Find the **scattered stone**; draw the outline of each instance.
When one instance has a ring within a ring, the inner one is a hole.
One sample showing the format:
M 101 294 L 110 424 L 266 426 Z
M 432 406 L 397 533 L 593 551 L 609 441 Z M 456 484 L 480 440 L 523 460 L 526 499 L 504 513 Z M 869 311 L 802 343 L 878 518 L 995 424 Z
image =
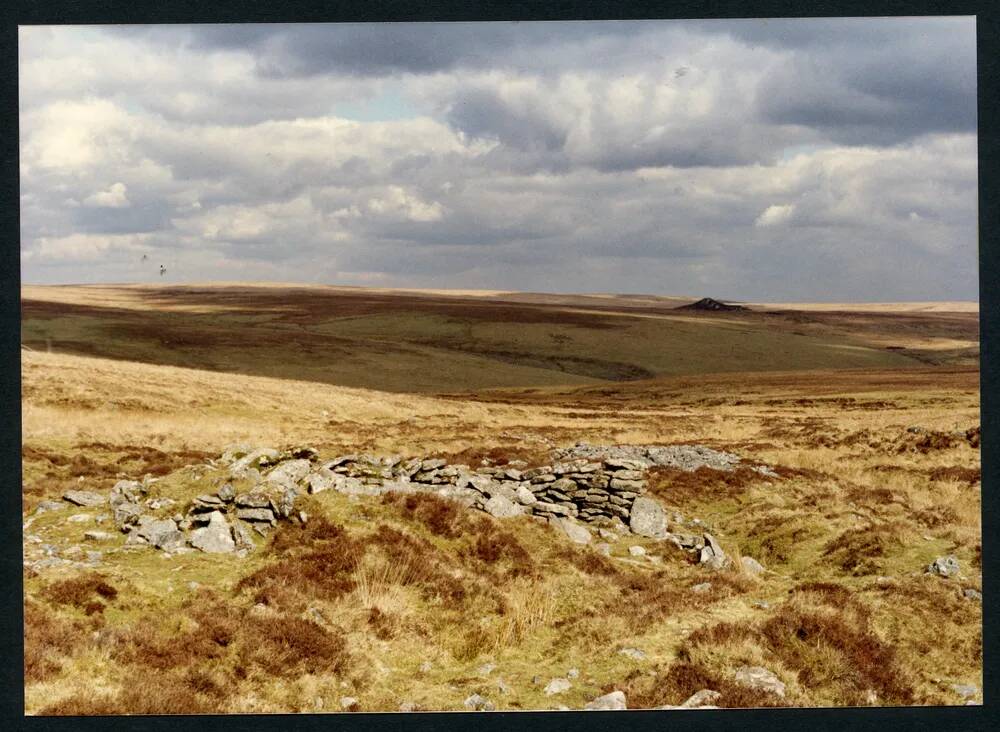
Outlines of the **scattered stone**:
M 497 689 L 499 693 L 505 695 L 511 693 L 511 687 L 505 683 L 503 679 L 497 679 Z
M 962 591 L 963 598 L 964 597 L 967 599 L 981 601 L 982 599 L 982 594 L 978 591 L 973 588 L 967 588 Z
M 240 444 L 232 444 L 225 447 L 223 452 L 220 457 L 220 462 L 227 465 L 232 463 L 250 453 L 253 449 L 251 445 L 239 443 Z
M 224 509 L 224 503 L 221 499 L 214 495 L 203 494 L 194 498 L 192 502 L 191 510 L 198 512 L 210 512 L 216 510 Z
M 215 511 L 210 516 L 208 526 L 193 530 L 190 536 L 190 542 L 193 547 L 207 553 L 232 553 L 237 548 L 233 538 L 230 526 L 221 512 Z
M 227 482 L 215 493 L 217 497 L 224 502 L 231 502 L 235 497 L 235 490 L 231 483 Z
M 702 708 L 711 705 L 721 697 L 720 693 L 716 691 L 708 689 L 701 689 L 690 697 L 679 706 L 682 708 L 690 709 L 695 708 Z
M 600 696 L 586 704 L 584 710 L 609 711 L 618 711 L 627 709 L 626 697 L 623 691 L 613 691 L 613 692 Z
M 646 555 L 646 551 L 644 547 L 638 545 L 634 545 L 629 547 L 629 552 L 631 556 L 638 557 Z
M 250 522 L 266 522 L 272 524 L 276 522 L 275 514 L 268 508 L 238 508 L 235 515 L 239 519 Z
M 952 555 L 937 557 L 927 568 L 927 572 L 944 577 L 951 577 L 960 571 L 959 561 Z
M 270 448 L 263 448 L 254 450 L 233 462 L 230 466 L 230 476 L 235 479 L 246 478 L 251 477 L 251 471 L 255 471 L 266 464 L 270 464 L 269 461 L 278 457 L 278 451 Z
M 743 556 L 741 559 L 741 564 L 744 571 L 745 572 L 752 575 L 759 575 L 766 571 L 764 567 L 756 560 L 748 556 Z
M 312 466 L 309 460 L 301 459 L 296 459 L 282 463 L 265 474 L 265 480 L 271 482 L 286 486 L 294 486 L 305 478 L 312 470 Z
M 708 592 L 712 589 L 712 584 L 708 582 L 704 582 L 692 586 L 691 591 L 698 594 L 703 594 Z
M 75 514 L 65 519 L 69 522 L 76 523 L 81 523 L 88 522 L 92 521 L 92 516 L 88 514 Z
M 419 706 L 415 702 L 409 701 L 405 701 L 400 704 L 398 711 L 406 713 L 407 712 L 414 712 L 419 710 Z
M 952 684 L 951 687 L 958 695 L 964 699 L 974 698 L 978 693 L 978 689 L 975 685 L 963 684 Z
M 495 711 L 495 706 L 492 702 L 478 694 L 473 694 L 464 700 L 463 705 L 467 708 L 476 711 Z
M 574 679 L 579 677 L 579 669 L 573 668 L 568 670 L 566 676 L 570 679 Z
M 266 494 L 258 492 L 239 494 L 234 498 L 234 502 L 237 507 L 254 508 L 270 508 L 272 504 L 271 500 Z
M 594 545 L 594 549 L 600 554 L 604 556 L 611 556 L 612 548 L 610 544 L 602 542 Z
M 569 680 L 565 678 L 553 678 L 546 686 L 543 691 L 548 696 L 564 693 L 569 690 L 572 686 Z
M 646 657 L 646 653 L 638 648 L 628 647 L 620 650 L 619 653 L 628 657 L 634 660 L 644 660 Z
M 750 688 L 776 694 L 777 696 L 784 697 L 786 688 L 784 683 L 780 681 L 776 675 L 763 667 L 755 666 L 742 666 L 735 671 L 735 680 L 739 683 Z
M 245 526 L 239 523 L 235 523 L 232 527 L 232 534 L 235 545 L 238 550 L 252 551 L 255 547 L 251 537 Z
M 349 711 L 353 711 L 357 710 L 358 706 L 358 701 L 356 698 L 349 696 L 345 696 L 340 699 L 340 704 L 342 709 Z
M 687 471 L 693 471 L 702 466 L 729 471 L 741 462 L 741 458 L 734 454 L 717 451 L 701 445 L 682 445 L 666 446 L 634 445 L 598 446 L 581 443 L 573 447 L 557 450 L 552 454 L 558 459 L 567 459 L 582 458 L 590 460 L 601 460 L 606 464 L 613 460 L 624 460 L 631 461 L 625 467 L 629 469 L 647 468 L 651 465 L 660 465 L 674 467 Z
M 84 539 L 90 541 L 108 541 L 114 538 L 113 535 L 107 532 L 94 530 L 95 531 L 88 531 L 84 533 Z
M 62 510 L 66 504 L 56 501 L 45 500 L 40 502 L 32 515 L 39 515 L 49 511 L 53 511 Z
M 70 490 L 63 494 L 63 499 L 76 505 L 87 507 L 97 507 L 106 505 L 108 502 L 108 498 L 95 492 L 79 490 Z
M 420 673 L 426 673 L 430 672 L 433 668 L 433 664 L 429 661 L 424 661 L 419 668 Z
M 762 600 L 756 600 L 751 603 L 752 607 L 760 609 L 769 609 L 771 604 L 766 601 Z
M 137 524 L 139 519 L 143 513 L 142 507 L 139 504 L 131 502 L 123 502 L 114 506 L 113 513 L 113 519 L 116 526 L 121 530 L 125 530 L 129 527 Z
M 299 494 L 297 489 L 293 486 L 286 485 L 278 501 L 277 507 L 278 511 L 282 517 L 287 518 L 292 515 L 294 508 L 294 503 Z
M 146 492 L 147 486 L 140 482 L 127 480 L 120 480 L 113 486 L 107 502 L 113 507 L 123 503 L 130 503 L 139 504 Z
M 477 670 L 477 674 L 480 676 L 488 676 L 496 667 L 496 665 L 492 663 L 486 663 Z
M 142 522 L 134 533 L 148 541 L 154 547 L 167 551 L 171 551 L 185 545 L 185 536 L 178 528 L 174 521 L 167 519 L 165 520 L 150 520 Z
M 718 543 L 711 534 L 705 533 L 704 538 L 705 543 L 700 552 L 699 562 L 708 565 L 709 568 L 717 570 L 726 567 L 729 563 L 729 559 Z
M 639 535 L 663 540 L 667 535 L 667 523 L 666 516 L 662 507 L 656 500 L 639 496 L 632 504 L 629 525 L 632 532 Z
M 311 494 L 319 493 L 327 490 L 333 487 L 337 480 L 338 475 L 331 470 L 324 467 L 306 476 L 305 480 L 307 487 L 307 491 Z
M 576 521 L 569 518 L 562 517 L 552 519 L 552 523 L 566 535 L 571 541 L 581 544 L 588 544 L 591 540 L 591 534 L 586 528 Z

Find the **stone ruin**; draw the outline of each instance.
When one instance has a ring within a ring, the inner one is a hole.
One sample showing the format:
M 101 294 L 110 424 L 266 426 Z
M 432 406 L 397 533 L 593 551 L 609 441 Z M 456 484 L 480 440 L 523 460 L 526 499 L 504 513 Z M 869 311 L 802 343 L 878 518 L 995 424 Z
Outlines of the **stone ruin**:
M 435 494 L 502 519 L 525 515 L 555 526 L 574 542 L 589 543 L 592 529 L 633 534 L 666 541 L 698 555 L 700 561 L 718 569 L 728 564 L 728 558 L 710 533 L 677 533 L 682 517 L 669 521 L 661 504 L 646 494 L 646 471 L 653 466 L 668 466 L 691 471 L 703 466 L 732 471 L 742 461 L 738 456 L 701 446 L 596 446 L 583 443 L 553 451 L 549 464 L 531 467 L 519 460 L 501 466 L 448 464 L 444 459 L 356 454 L 322 460 L 316 450 L 306 447 L 283 450 L 233 445 L 208 467 L 226 469 L 229 477 L 214 494 L 202 494 L 183 507 L 171 498 L 152 496 L 156 479 L 118 481 L 108 497 L 86 491 L 68 491 L 63 499 L 83 506 L 107 506 L 116 528 L 128 534 L 125 547 L 151 546 L 173 554 L 191 551 L 245 555 L 254 549 L 251 531 L 265 537 L 280 520 L 307 521 L 309 517 L 296 505 L 301 496 L 332 490 L 351 496 L 376 496 L 390 492 Z M 84 535 L 91 540 L 109 539 L 108 533 L 96 531 Z M 230 481 L 252 486 L 238 492 Z M 756 465 L 755 470 L 773 476 L 768 468 Z M 167 517 L 175 507 L 182 509 Z

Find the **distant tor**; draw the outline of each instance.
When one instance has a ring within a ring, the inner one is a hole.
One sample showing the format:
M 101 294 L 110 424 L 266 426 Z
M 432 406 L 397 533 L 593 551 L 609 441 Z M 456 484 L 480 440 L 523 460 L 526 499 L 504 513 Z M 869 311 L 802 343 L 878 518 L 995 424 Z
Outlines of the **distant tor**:
M 749 310 L 746 306 L 729 304 L 707 297 L 693 303 L 675 308 L 683 310 L 720 311 L 747 311 Z

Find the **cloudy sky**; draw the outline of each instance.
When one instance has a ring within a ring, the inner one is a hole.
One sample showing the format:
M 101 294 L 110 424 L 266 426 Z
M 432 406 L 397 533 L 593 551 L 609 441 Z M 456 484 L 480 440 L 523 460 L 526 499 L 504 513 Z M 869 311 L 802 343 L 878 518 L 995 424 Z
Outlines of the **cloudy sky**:
M 241 280 L 293 281 L 353 285 L 679 294 L 753 300 L 848 300 L 977 299 L 977 159 L 975 21 L 971 18 L 513 23 L 27 27 L 20 30 L 21 259 L 25 283 Z

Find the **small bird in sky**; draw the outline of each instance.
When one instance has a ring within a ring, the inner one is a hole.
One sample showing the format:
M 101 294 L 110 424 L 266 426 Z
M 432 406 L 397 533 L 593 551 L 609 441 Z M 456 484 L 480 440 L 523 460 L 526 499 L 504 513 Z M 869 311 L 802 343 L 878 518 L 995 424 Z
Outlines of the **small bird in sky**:
M 147 261 L 149 255 L 143 254 L 141 262 L 142 261 Z
M 159 273 L 161 277 L 166 273 L 166 268 L 161 264 L 160 266 Z

